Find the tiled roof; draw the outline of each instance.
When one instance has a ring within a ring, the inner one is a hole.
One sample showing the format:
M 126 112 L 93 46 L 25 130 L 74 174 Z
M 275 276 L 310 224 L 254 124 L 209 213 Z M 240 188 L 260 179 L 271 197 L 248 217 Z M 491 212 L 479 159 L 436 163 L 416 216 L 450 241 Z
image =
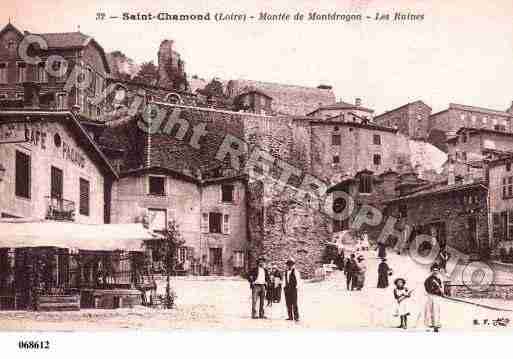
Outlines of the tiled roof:
M 318 89 L 320 88 L 282 84 L 238 79 L 240 80 L 233 80 L 228 83 L 228 87 L 232 88 L 232 96 L 234 97 L 248 90 L 257 90 L 262 92 L 273 98 L 272 106 L 273 110 L 280 114 L 293 115 L 304 115 L 313 111 L 320 106 L 328 105 L 335 102 L 335 96 L 332 90 L 328 89 Z
M 470 183 L 459 183 L 452 185 L 448 185 L 446 181 L 436 183 L 432 183 L 421 187 L 414 192 L 404 196 L 395 198 L 385 202 L 398 202 L 404 200 L 412 199 L 421 197 L 460 191 L 469 189 L 482 187 L 483 189 L 487 189 L 483 182 L 480 179 L 479 181 Z
M 368 108 L 353 104 L 347 103 L 343 101 L 340 101 L 326 105 L 320 106 L 318 108 L 311 112 L 312 113 L 316 112 L 319 110 L 347 110 L 354 109 L 364 111 L 371 113 L 375 111 L 373 110 Z
M 505 116 L 513 116 L 513 115 L 507 112 L 479 107 L 473 106 L 464 105 L 460 104 L 450 103 L 449 106 L 450 109 L 456 109 L 473 112 L 478 112 L 492 115 Z
M 63 49 L 68 48 L 77 48 L 85 46 L 92 38 L 86 35 L 79 32 L 69 32 L 67 33 L 43 33 L 38 35 L 42 36 L 46 40 L 49 48 Z

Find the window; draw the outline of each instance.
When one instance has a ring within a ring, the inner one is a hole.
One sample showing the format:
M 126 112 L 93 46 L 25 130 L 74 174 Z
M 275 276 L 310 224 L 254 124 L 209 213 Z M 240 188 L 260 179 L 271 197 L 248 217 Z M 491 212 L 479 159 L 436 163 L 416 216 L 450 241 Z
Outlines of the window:
M 16 161 L 15 168 L 16 166 L 15 183 L 15 196 L 21 197 L 29 199 L 30 197 L 31 166 L 30 156 L 22 152 L 16 151 Z
M 340 157 L 338 155 L 334 155 L 336 156 L 333 156 L 333 164 L 339 164 L 340 162 Z
M 53 74 L 57 76 L 56 81 L 61 82 L 63 82 L 67 79 L 65 78 L 66 72 L 65 74 L 66 69 L 61 61 L 53 61 L 52 64 L 52 68 Z
M 230 216 L 231 215 L 225 214 L 223 216 L 223 233 L 226 234 L 230 234 Z
M 222 233 L 222 224 L 223 216 L 221 213 L 211 212 L 209 214 L 209 232 L 212 233 Z
M 234 201 L 234 185 L 222 185 L 221 188 L 221 192 L 222 202 L 229 203 L 233 203 Z
M 165 209 L 150 209 L 152 208 L 148 209 L 148 217 L 149 225 L 152 230 L 165 230 L 167 227 L 167 210 Z
M 507 239 L 509 240 L 513 240 L 513 210 L 509 209 L 507 213 L 508 217 L 507 234 Z
M 51 187 L 50 185 L 51 193 L 51 198 L 62 199 L 63 197 L 63 172 L 61 169 L 52 166 L 51 169 Z
M 361 176 L 360 174 L 359 191 L 361 193 L 367 193 L 367 194 L 372 192 L 372 176 L 367 174 L 362 174 Z
M 0 63 L 0 84 L 7 84 L 8 82 L 8 75 L 7 77 L 8 71 L 8 64 L 6 63 Z
M 208 233 L 209 231 L 209 214 L 207 213 L 202 213 L 201 224 L 201 232 L 204 233 Z
M 56 96 L 56 108 L 59 109 L 65 109 L 68 107 L 67 104 L 67 94 L 65 93 L 57 93 Z
M 509 171 L 511 170 L 511 163 L 506 163 L 506 167 L 505 165 L 506 169 L 506 171 L 510 172 Z
M 407 211 L 407 206 L 403 204 L 401 204 L 398 209 L 399 213 L 399 218 L 407 218 L 407 214 L 408 210 Z
M 37 81 L 40 83 L 44 83 L 48 82 L 47 71 L 46 73 L 45 67 L 45 63 L 43 62 L 39 62 L 41 63 L 37 64 Z
M 344 221 L 342 220 L 334 219 L 333 222 L 333 231 L 334 233 L 341 232 L 344 230 Z
M 374 154 L 373 157 L 373 161 L 374 165 L 378 166 L 381 165 L 381 155 L 379 154 Z
M 381 136 L 376 134 L 374 135 L 373 136 L 373 144 L 376 145 L 381 145 Z
M 23 62 L 19 62 L 17 65 L 17 82 L 20 83 L 26 82 L 26 64 Z
M 13 40 L 9 40 L 7 47 L 9 51 L 10 49 L 11 51 L 15 49 L 16 46 L 16 42 Z
M 90 186 L 89 181 L 88 181 L 84 179 L 80 178 L 80 195 L 79 212 L 80 214 L 85 216 L 89 216 L 90 212 Z
M 341 136 L 336 134 L 333 134 L 332 137 L 332 145 L 341 145 Z
M 495 125 L 494 126 L 494 130 L 504 132 L 506 132 L 506 127 L 502 124 L 497 124 Z
M 242 251 L 234 251 L 234 257 L 233 266 L 236 268 L 244 268 L 244 252 Z
M 513 176 L 508 176 L 510 177 L 504 177 L 502 181 L 502 192 L 503 198 L 513 198 Z
M 165 196 L 165 177 L 149 176 L 149 193 L 150 195 L 161 196 Z
M 187 247 L 182 247 L 178 248 L 178 261 L 184 263 L 187 258 Z

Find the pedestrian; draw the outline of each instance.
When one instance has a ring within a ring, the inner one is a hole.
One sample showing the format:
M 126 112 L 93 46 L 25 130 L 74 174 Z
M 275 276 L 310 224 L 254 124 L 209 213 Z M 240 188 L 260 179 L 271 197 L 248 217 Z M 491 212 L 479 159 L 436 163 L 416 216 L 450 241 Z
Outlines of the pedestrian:
M 386 258 L 386 247 L 385 243 L 381 242 L 378 242 L 377 247 L 378 245 L 378 258 Z
M 273 267 L 265 267 L 269 274 L 268 276 L 268 280 L 266 283 L 266 291 L 267 307 L 271 307 L 274 300 L 274 278 L 272 274 L 273 272 Z
M 352 253 L 349 258 L 346 259 L 344 267 L 344 271 L 346 278 L 346 282 L 347 290 L 353 290 L 353 283 L 354 273 L 355 259 L 355 255 L 356 254 Z
M 365 275 L 367 270 L 367 266 L 364 259 L 363 255 L 359 255 L 357 258 L 356 265 L 356 289 L 358 290 L 362 290 L 364 286 L 365 280 Z
M 299 321 L 298 298 L 298 288 L 301 284 L 301 280 L 300 273 L 296 270 L 295 265 L 294 259 L 290 258 L 286 261 L 287 269 L 285 276 L 284 291 L 286 303 L 287 308 L 288 316 L 287 320 L 292 320 Z
M 386 258 L 383 258 L 381 262 L 378 266 L 378 279 L 377 288 L 387 288 L 389 285 L 389 276 L 392 274 L 391 269 L 388 265 L 387 262 Z
M 424 286 L 427 294 L 427 298 L 425 306 L 424 315 L 424 320 L 426 327 L 433 328 L 433 332 L 438 332 L 441 326 L 440 307 L 440 299 L 443 295 L 443 283 L 440 277 L 440 267 L 436 263 L 431 266 L 431 273 L 424 283 Z
M 363 232 L 361 236 L 361 250 L 364 251 L 368 251 L 370 247 L 369 237 L 367 232 Z
M 257 261 L 257 267 L 252 270 L 249 275 L 248 279 L 250 283 L 250 287 L 252 292 L 252 318 L 255 319 L 260 318 L 265 319 L 264 303 L 266 295 L 266 285 L 270 280 L 268 271 L 264 267 L 265 259 L 260 257 Z M 257 307 L 257 300 L 259 303 L 259 307 L 258 318 L 257 316 L 256 305 Z
M 410 314 L 408 307 L 408 301 L 411 296 L 412 292 L 406 288 L 406 283 L 405 279 L 401 278 L 397 278 L 394 282 L 396 287 L 393 292 L 394 293 L 394 297 L 396 301 L 396 313 L 400 318 L 401 322 L 398 328 L 407 329 L 407 318 Z
M 281 300 L 282 282 L 282 275 L 280 271 L 278 270 L 277 266 L 273 266 L 271 274 L 273 285 L 272 292 L 273 290 L 273 302 L 278 304 Z
M 446 271 L 446 266 L 448 261 L 450 257 L 449 253 L 447 252 L 446 248 L 442 248 L 439 255 L 440 269 Z

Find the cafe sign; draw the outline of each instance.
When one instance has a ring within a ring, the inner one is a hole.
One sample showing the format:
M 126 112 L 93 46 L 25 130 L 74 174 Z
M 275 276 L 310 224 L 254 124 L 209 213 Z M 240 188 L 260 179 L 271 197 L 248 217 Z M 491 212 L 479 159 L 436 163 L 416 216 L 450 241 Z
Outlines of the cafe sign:
M 21 143 L 30 141 L 30 134 L 31 132 L 29 128 L 26 123 L 16 122 L 18 123 L 0 123 L 0 144 L 15 143 Z

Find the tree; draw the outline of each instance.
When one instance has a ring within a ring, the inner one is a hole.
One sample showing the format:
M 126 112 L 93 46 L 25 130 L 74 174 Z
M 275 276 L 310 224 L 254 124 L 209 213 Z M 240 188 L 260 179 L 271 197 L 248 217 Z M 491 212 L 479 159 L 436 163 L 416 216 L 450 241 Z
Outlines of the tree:
M 162 233 L 163 237 L 158 246 L 159 246 L 158 250 L 162 255 L 164 259 L 164 264 L 166 272 L 166 306 L 169 310 L 174 306 L 174 295 L 171 291 L 170 282 L 170 276 L 174 271 L 177 260 L 177 251 L 185 242 L 182 237 L 178 224 L 174 220 L 170 220 L 167 227 Z
M 158 68 L 154 65 L 152 61 L 148 62 L 144 62 L 141 66 L 139 71 L 133 80 L 136 82 L 152 86 L 156 85 L 156 84 L 158 80 Z
M 208 98 L 214 97 L 217 98 L 225 98 L 224 90 L 223 85 L 217 78 L 213 78 L 205 87 L 205 88 L 199 91 L 200 93 Z

